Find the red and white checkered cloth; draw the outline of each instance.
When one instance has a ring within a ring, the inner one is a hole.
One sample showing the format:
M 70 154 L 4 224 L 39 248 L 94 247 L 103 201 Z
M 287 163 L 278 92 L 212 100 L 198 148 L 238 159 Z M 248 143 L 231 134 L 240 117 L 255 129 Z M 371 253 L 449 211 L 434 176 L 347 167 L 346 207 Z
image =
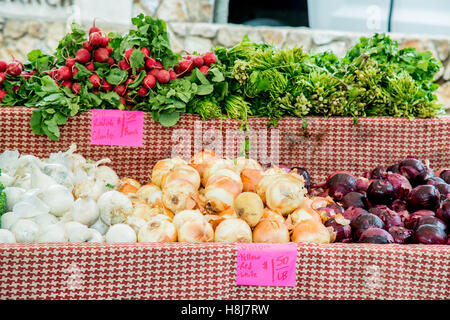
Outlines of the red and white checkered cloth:
M 28 244 L 0 245 L 0 299 L 324 299 L 447 299 L 450 295 L 450 246 L 341 244 L 322 245 L 316 244 L 298 244 L 297 271 L 297 284 L 295 288 L 277 287 L 235 286 L 236 248 L 234 244 L 191 244 L 183 243 L 161 244 L 134 244 Z M 351 118 L 323 118 L 313 117 L 307 119 L 308 129 L 303 131 L 301 119 L 287 118 L 280 121 L 275 131 L 270 131 L 267 136 L 279 137 L 279 162 L 291 166 L 301 166 L 308 169 L 314 182 L 323 181 L 330 172 L 342 170 L 360 174 L 378 165 L 390 165 L 409 155 L 429 160 L 432 168 L 450 167 L 450 116 L 433 119 L 362 118 L 355 127 Z M 200 141 L 207 145 L 210 138 L 222 139 L 222 154 L 227 155 L 226 129 L 238 131 L 240 123 L 230 120 L 211 120 L 203 122 L 193 115 L 185 115 L 175 127 L 166 128 L 151 120 L 150 115 L 145 115 L 143 147 L 123 147 L 90 145 L 90 112 L 70 119 L 61 129 L 61 139 L 56 143 L 43 136 L 35 136 L 29 127 L 30 109 L 0 107 L 0 152 L 7 149 L 46 158 L 50 153 L 68 149 L 71 143 L 76 143 L 80 154 L 95 160 L 108 157 L 113 161 L 111 165 L 120 175 L 136 178 L 143 182 L 149 180 L 151 169 L 156 161 L 170 157 L 174 144 L 181 153 L 201 146 Z M 259 118 L 250 120 L 250 126 L 258 139 L 264 135 L 268 120 Z M 254 152 L 254 145 L 261 146 L 259 152 L 271 154 L 270 141 L 266 147 L 257 143 L 249 144 Z M 192 129 L 201 128 L 200 138 Z

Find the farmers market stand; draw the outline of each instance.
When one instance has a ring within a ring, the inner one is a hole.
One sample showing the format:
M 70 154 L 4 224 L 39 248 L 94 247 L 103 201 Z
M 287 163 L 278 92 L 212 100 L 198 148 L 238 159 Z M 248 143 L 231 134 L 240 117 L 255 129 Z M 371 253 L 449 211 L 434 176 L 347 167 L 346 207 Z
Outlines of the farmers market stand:
M 447 299 L 450 295 L 450 246 L 343 244 L 297 244 L 297 278 L 295 287 L 235 286 L 236 245 L 209 243 L 196 244 L 180 243 L 157 244 L 153 243 L 119 244 L 65 244 L 0 244 L 1 275 L 0 280 L 0 299 L 43 299 L 47 298 L 78 299 L 103 298 L 126 299 Z M 362 118 L 355 127 L 351 118 L 312 118 L 307 118 L 307 130 L 302 130 L 302 119 L 283 118 L 274 130 L 269 131 L 267 141 L 267 154 L 271 155 L 270 138 L 279 136 L 279 163 L 308 168 L 314 182 L 322 182 L 331 171 L 343 170 L 359 174 L 379 164 L 389 165 L 409 155 L 429 160 L 432 168 L 449 167 L 450 116 L 432 119 Z M 194 150 L 195 135 L 194 128 L 200 129 L 205 136 L 209 129 L 219 129 L 225 134 L 227 129 L 239 130 L 239 123 L 231 120 L 212 120 L 201 122 L 197 116 L 184 115 L 176 126 L 167 128 L 152 120 L 148 114 L 144 114 L 144 139 L 142 148 L 90 145 L 90 111 L 70 119 L 62 129 L 60 141 L 52 142 L 46 137 L 33 135 L 29 126 L 31 108 L 1 107 L 0 151 L 8 149 L 43 157 L 50 153 L 68 149 L 72 143 L 77 143 L 77 151 L 86 157 L 97 160 L 108 156 L 112 161 L 111 165 L 120 176 L 136 178 L 143 182 L 148 182 L 153 164 L 158 160 L 171 156 L 172 145 L 178 145 L 179 150 Z M 267 119 L 258 118 L 248 121 L 253 131 L 267 129 Z

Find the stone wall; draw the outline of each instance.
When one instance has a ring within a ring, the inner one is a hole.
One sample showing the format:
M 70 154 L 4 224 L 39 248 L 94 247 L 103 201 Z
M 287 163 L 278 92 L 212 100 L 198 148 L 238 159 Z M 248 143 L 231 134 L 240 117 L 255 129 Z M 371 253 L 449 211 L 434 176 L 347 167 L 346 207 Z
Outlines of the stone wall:
M 348 48 L 359 40 L 362 35 L 371 36 L 368 34 L 317 30 L 305 28 L 255 27 L 227 24 L 223 25 L 208 23 L 184 22 L 172 22 L 167 23 L 173 49 L 178 52 L 205 52 L 218 45 L 228 47 L 235 45 L 247 34 L 251 40 L 272 43 L 280 47 L 286 46 L 290 47 L 301 46 L 306 50 L 322 51 L 331 50 L 339 56 L 343 56 Z M 52 52 L 66 32 L 66 24 L 62 22 L 52 22 L 22 21 L 0 18 L 0 59 L 10 60 L 12 55 L 21 60 L 25 60 L 26 54 L 31 50 L 37 48 L 47 52 Z M 449 107 L 446 112 L 450 115 L 450 38 L 408 34 L 391 34 L 392 38 L 398 41 L 402 47 L 414 47 L 420 50 L 428 50 L 444 64 L 435 80 L 441 85 L 437 93 L 440 102 Z M 127 32 L 128 28 L 115 26 L 107 26 L 98 24 L 104 31 Z M 152 15 L 160 15 L 164 12 L 161 8 L 165 0 L 149 0 L 148 2 L 155 1 L 162 4 L 155 7 Z M 190 17 L 187 8 L 180 5 L 176 8 L 186 9 L 186 17 Z M 198 6 L 203 2 L 210 2 L 210 0 L 197 0 Z M 140 0 L 140 6 L 145 1 Z M 172 5 L 178 1 L 171 1 Z

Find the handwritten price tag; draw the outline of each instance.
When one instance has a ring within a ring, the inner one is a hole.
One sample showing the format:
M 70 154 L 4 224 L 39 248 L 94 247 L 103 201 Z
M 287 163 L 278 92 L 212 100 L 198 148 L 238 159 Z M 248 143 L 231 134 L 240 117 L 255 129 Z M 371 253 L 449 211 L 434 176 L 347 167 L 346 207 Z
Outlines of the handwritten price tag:
M 251 243 L 247 244 L 241 243 L 237 243 L 237 258 L 236 285 L 282 286 L 286 286 L 295 287 L 296 283 L 296 262 L 297 252 L 295 243 L 275 244 L 267 244 Z
M 102 109 L 92 109 L 91 128 L 91 145 L 136 146 L 142 146 L 143 140 L 143 111 L 104 110 Z

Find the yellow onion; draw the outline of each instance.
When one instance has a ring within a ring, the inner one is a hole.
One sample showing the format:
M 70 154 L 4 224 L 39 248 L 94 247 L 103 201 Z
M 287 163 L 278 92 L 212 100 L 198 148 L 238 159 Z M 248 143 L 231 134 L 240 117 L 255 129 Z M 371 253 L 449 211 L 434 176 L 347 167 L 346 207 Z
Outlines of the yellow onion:
M 238 218 L 238 217 L 234 209 L 234 207 L 230 207 L 226 209 L 218 214 L 221 217 L 223 217 L 227 219 L 230 218 Z
M 319 214 L 313 210 L 308 208 L 299 208 L 295 210 L 289 215 L 291 221 L 294 226 L 298 223 L 307 220 L 313 220 L 319 223 L 322 223 L 322 220 Z
M 309 220 L 304 220 L 296 224 L 292 234 L 291 238 L 293 242 L 303 242 L 326 243 L 330 243 L 331 239 L 329 230 L 320 222 L 311 219 Z
M 273 166 L 265 171 L 264 170 L 264 175 L 273 175 L 283 174 L 287 173 L 281 168 L 275 165 L 273 165 Z
M 186 210 L 179 212 L 174 216 L 173 220 L 174 226 L 175 226 L 178 231 L 184 223 L 188 221 L 194 220 L 198 220 L 202 221 L 206 218 L 205 217 L 199 210 Z
M 160 206 L 164 205 L 162 203 L 162 193 L 161 189 L 157 186 L 153 184 L 147 184 L 138 189 L 135 195 L 139 198 L 152 207 Z
M 238 172 L 242 172 L 243 169 L 251 169 L 258 170 L 262 171 L 262 167 L 256 160 L 252 159 L 248 159 L 244 157 L 238 157 L 235 162 L 235 165 L 238 171 Z
M 254 229 L 253 232 L 253 242 L 258 243 L 285 243 L 289 242 L 289 232 L 287 226 L 279 221 L 274 219 L 262 219 Z
M 215 230 L 214 241 L 217 242 L 224 242 L 231 243 L 235 242 L 248 243 L 252 243 L 252 232 L 249 225 L 243 220 L 239 219 L 232 218 L 230 219 L 225 219 L 219 224 Z
M 138 203 L 134 205 L 130 215 L 133 216 L 145 219 L 146 221 L 150 221 L 151 218 L 161 213 L 160 209 L 158 208 L 153 208 L 151 207 L 147 204 Z
M 204 219 L 202 220 L 191 220 L 187 221 L 182 225 L 178 231 L 178 242 L 189 242 L 193 243 L 204 242 L 212 242 L 214 239 L 214 232 L 212 226 Z
M 171 169 L 168 173 L 164 175 L 161 181 L 161 188 L 165 188 L 163 187 L 169 182 L 179 179 L 183 179 L 189 181 L 197 190 L 200 186 L 200 176 L 198 172 L 192 167 L 187 165 L 178 165 Z
M 241 191 L 241 186 L 237 182 L 226 176 L 222 176 L 216 180 L 211 184 L 206 187 L 204 195 L 206 199 L 206 204 L 205 206 L 207 211 L 213 213 L 219 213 L 227 209 L 233 205 L 235 199 Z
M 179 180 L 174 180 L 166 184 L 166 185 L 162 192 L 162 201 L 165 207 L 175 213 L 185 210 L 193 209 L 196 205 L 198 200 L 198 193 L 194 186 L 188 181 L 181 179 L 177 179 Z
M 160 242 L 158 243 L 167 242 L 173 242 L 177 241 L 177 232 L 174 225 L 170 222 L 166 220 L 152 220 L 142 227 L 139 231 L 137 237 L 138 242 Z
M 227 177 L 238 183 L 239 187 L 239 192 L 242 192 L 243 186 L 242 181 L 239 174 L 234 171 L 235 170 L 225 169 L 219 169 L 219 170 L 213 173 L 208 180 L 208 181 L 205 187 L 207 188 L 209 185 L 213 184 L 218 180 L 223 177 Z
M 212 151 L 210 150 L 203 150 L 192 157 L 190 162 L 189 165 L 195 169 L 200 175 L 201 179 L 202 178 L 205 170 L 208 165 L 215 160 L 220 158 Z
M 123 184 L 125 185 L 121 185 L 118 189 L 118 191 L 128 196 L 135 194 L 138 190 L 139 189 L 130 184 Z
M 262 220 L 263 219 L 271 219 L 279 221 L 281 223 L 285 223 L 285 219 L 281 214 L 281 213 L 273 211 L 268 208 L 265 208 L 264 211 Z
M 228 218 L 223 216 L 213 214 L 213 215 L 206 214 L 204 217 L 205 217 L 206 221 L 210 223 L 212 226 L 214 231 L 215 231 L 217 226 L 223 221 Z
M 138 189 L 142 186 L 141 185 L 137 180 L 130 178 L 121 178 L 119 182 L 119 186 L 130 185 Z
M 246 192 L 257 192 L 257 186 L 260 181 L 263 177 L 264 176 L 262 170 L 254 169 L 250 169 L 244 168 L 241 172 L 241 180 L 243 184 L 243 191 Z
M 202 185 L 206 187 L 206 185 L 210 177 L 215 174 L 218 170 L 223 169 L 229 169 L 236 172 L 236 168 L 232 160 L 226 159 L 217 159 L 213 160 L 205 167 L 201 181 Z
M 256 187 L 256 192 L 260 197 L 262 201 L 266 204 L 266 193 L 267 189 L 271 183 L 279 177 L 282 175 L 278 173 L 272 174 L 266 174 L 266 172 L 262 178 L 261 178 Z
M 266 203 L 269 208 L 276 211 L 280 212 L 284 216 L 292 212 L 301 205 L 304 199 L 306 190 L 304 188 L 302 183 L 296 179 L 286 175 L 280 176 L 269 184 L 266 191 Z
M 186 163 L 183 159 L 176 157 L 175 158 L 171 158 L 158 161 L 155 165 L 152 170 L 152 174 L 151 179 L 152 183 L 159 187 L 161 187 L 161 183 L 164 176 L 172 169 L 176 166 L 179 165 L 185 165 Z
M 259 222 L 263 216 L 264 210 L 264 205 L 260 197 L 255 193 L 249 192 L 245 192 L 238 195 L 234 202 L 234 208 L 237 215 L 242 219 L 247 222 L 250 227 L 255 227 Z

